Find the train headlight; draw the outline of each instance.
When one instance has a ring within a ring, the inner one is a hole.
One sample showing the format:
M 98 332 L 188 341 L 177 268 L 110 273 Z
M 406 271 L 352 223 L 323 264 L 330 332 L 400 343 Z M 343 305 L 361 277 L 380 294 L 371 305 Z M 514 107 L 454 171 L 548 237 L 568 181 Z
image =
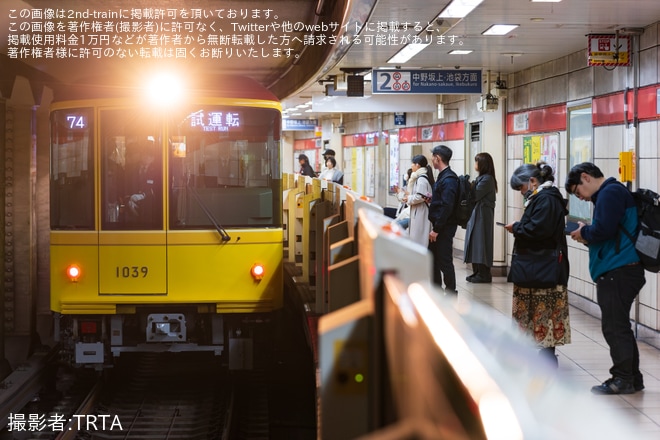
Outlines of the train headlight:
M 159 107 L 168 107 L 178 103 L 183 98 L 183 85 L 179 78 L 171 74 L 158 74 L 147 81 L 146 88 L 148 97 L 151 102 Z
M 81 275 L 81 270 L 79 266 L 75 264 L 72 264 L 67 267 L 66 272 L 68 278 L 73 282 L 77 282 Z
M 264 277 L 265 273 L 265 269 L 263 265 L 258 263 L 255 263 L 251 268 L 250 273 L 253 278 L 257 281 L 261 280 Z

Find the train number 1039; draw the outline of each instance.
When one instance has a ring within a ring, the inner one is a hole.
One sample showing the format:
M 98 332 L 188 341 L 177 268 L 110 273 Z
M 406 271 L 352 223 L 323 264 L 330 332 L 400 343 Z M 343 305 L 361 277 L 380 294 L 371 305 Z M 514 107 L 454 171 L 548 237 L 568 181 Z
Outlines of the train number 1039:
M 116 278 L 145 278 L 148 274 L 148 267 L 144 266 L 125 266 L 121 267 L 116 267 Z

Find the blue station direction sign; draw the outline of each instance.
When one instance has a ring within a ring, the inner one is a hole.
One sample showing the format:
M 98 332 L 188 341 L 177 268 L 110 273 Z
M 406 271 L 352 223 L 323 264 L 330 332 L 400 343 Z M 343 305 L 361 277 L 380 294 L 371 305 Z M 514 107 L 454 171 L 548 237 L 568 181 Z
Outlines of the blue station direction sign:
M 283 130 L 290 131 L 310 131 L 315 130 L 316 126 L 318 126 L 318 119 L 295 119 L 285 118 L 284 120 L 283 118 L 284 124 Z
M 425 69 L 413 70 L 391 70 L 372 70 L 372 94 L 482 94 L 482 70 L 429 70 Z

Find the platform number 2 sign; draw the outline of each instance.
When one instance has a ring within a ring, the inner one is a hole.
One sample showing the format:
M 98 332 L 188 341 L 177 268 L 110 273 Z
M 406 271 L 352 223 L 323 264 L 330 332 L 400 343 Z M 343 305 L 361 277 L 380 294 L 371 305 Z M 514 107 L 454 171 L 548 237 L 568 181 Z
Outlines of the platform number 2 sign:
M 411 89 L 411 85 L 410 72 L 388 71 L 384 72 L 379 70 L 377 77 L 377 81 L 376 92 L 409 92 Z

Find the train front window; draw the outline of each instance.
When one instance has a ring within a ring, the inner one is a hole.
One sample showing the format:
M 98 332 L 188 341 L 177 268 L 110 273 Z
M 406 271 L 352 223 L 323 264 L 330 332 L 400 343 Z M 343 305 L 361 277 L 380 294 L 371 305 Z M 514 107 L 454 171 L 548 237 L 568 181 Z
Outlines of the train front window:
M 93 144 L 92 140 L 93 126 L 92 109 L 88 108 L 56 110 L 51 115 L 51 127 L 50 220 L 52 229 L 67 229 L 90 230 L 94 229 L 94 207 Z
M 189 109 L 177 114 L 169 124 L 170 160 L 169 205 L 170 211 L 170 227 L 174 229 L 191 229 L 212 228 L 215 222 L 224 227 L 281 226 L 281 207 L 278 196 L 281 192 L 280 163 L 280 114 L 277 110 L 249 107 L 207 106 Z
M 153 115 L 134 109 L 123 109 L 119 110 L 104 110 L 100 113 L 101 135 L 101 210 L 102 226 L 104 230 L 159 230 L 163 228 L 162 161 L 162 149 L 161 124 Z

